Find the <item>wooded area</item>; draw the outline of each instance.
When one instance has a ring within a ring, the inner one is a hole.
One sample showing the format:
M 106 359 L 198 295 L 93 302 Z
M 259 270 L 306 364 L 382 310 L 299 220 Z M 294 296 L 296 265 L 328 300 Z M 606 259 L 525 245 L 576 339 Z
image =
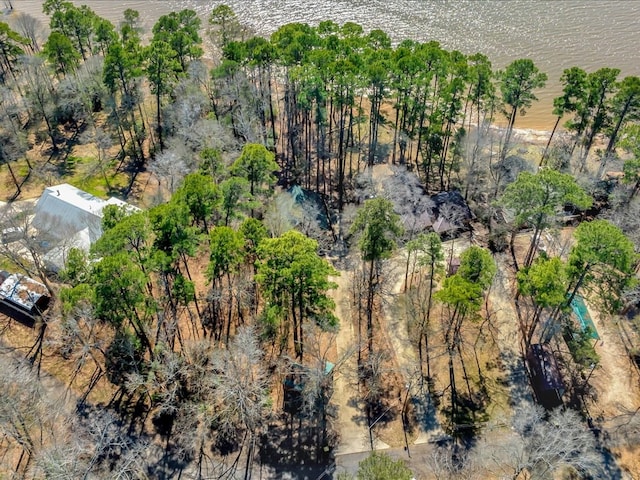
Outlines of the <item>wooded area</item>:
M 335 467 L 355 424 L 366 434 L 361 452 L 381 446 L 404 447 L 409 465 L 377 452 L 361 462 L 356 478 L 584 478 L 622 478 L 623 472 L 640 473 L 639 463 L 627 459 L 640 451 L 640 353 L 637 274 L 640 239 L 640 79 L 608 67 L 589 73 L 576 66 L 563 72 L 563 95 L 554 100 L 555 126 L 543 143 L 530 142 L 516 126 L 548 79 L 530 59 L 520 59 L 497 71 L 486 56 L 445 50 L 437 43 L 406 40 L 394 46 L 387 33 L 350 23 L 287 24 L 267 38 L 252 35 L 225 4 L 214 8 L 204 25 L 192 9 L 162 15 L 150 32 L 143 32 L 137 11 L 125 10 L 118 26 L 84 6 L 61 0 L 45 0 L 48 27 L 26 13 L 10 12 L 0 18 L 0 180 L 3 185 L 1 270 L 23 273 L 43 284 L 51 301 L 28 328 L 3 309 L 0 427 L 1 474 L 11 478 L 262 478 L 263 468 L 301 478 L 352 478 Z M 87 251 L 32 227 L 33 197 L 63 181 L 97 196 L 115 195 L 142 209 L 107 204 L 102 211 L 101 237 Z M 630 389 L 616 412 L 601 406 L 598 371 L 612 355 L 622 356 Z M 587 300 L 601 334 L 617 340 L 600 344 L 573 312 L 576 298 Z M 53 247 L 62 250 L 66 267 L 54 271 L 46 259 Z M 562 385 L 546 380 L 547 366 L 535 363 L 557 362 Z M 347 404 L 356 409 L 358 418 L 346 418 Z

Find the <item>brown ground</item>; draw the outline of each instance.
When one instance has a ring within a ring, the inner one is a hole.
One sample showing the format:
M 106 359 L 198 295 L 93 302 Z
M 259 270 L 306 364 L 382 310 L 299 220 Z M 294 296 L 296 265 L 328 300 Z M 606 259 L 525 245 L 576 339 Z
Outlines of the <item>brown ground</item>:
M 640 411 L 640 372 L 633 364 L 627 352 L 623 339 L 621 322 L 626 320 L 607 315 L 603 316 L 590 304 L 587 296 L 585 300 L 601 340 L 595 343 L 595 348 L 600 358 L 600 362 L 591 373 L 588 368 L 583 371 L 584 377 L 593 388 L 592 395 L 585 398 L 586 413 L 594 419 L 595 426 L 601 429 L 612 438 L 619 440 L 617 433 L 621 418 L 625 418 L 631 413 Z M 543 240 L 545 249 L 551 254 L 566 257 L 571 246 L 574 227 L 567 227 L 560 230 L 545 234 Z M 614 447 L 612 451 L 621 469 L 630 474 L 632 478 L 640 478 L 640 444 L 634 447 Z M 522 258 L 530 240 L 530 235 L 524 234 L 518 236 L 516 243 L 516 252 Z M 561 350 L 566 351 L 566 346 L 560 342 Z M 624 445 L 624 441 L 617 443 Z
M 513 303 L 515 292 L 512 260 L 508 252 L 494 256 L 498 266 L 498 273 L 490 292 L 483 314 L 485 318 L 490 318 L 492 327 L 484 343 L 478 344 L 479 360 L 486 377 L 491 400 L 487 407 L 489 435 L 508 429 L 512 408 L 509 402 L 524 392 L 530 392 L 529 382 L 524 369 L 517 316 Z M 587 405 L 589 413 L 606 431 L 608 420 L 640 409 L 640 384 L 637 370 L 633 367 L 620 336 L 618 327 L 612 320 L 602 321 L 595 310 L 589 309 L 603 341 L 595 347 L 602 361 L 589 379 L 597 394 Z M 378 328 L 384 339 L 391 346 L 397 370 L 406 381 L 416 369 L 417 356 L 414 348 L 408 340 L 405 319 L 390 307 L 392 300 L 385 304 Z M 341 446 L 337 452 L 347 453 L 346 443 L 357 444 L 366 433 L 366 427 L 354 420 L 357 416 L 351 403 L 355 392 L 350 384 L 338 380 L 334 399 L 340 407 Z M 353 339 L 353 327 L 345 316 L 350 314 L 344 308 L 352 302 L 347 279 L 349 274 L 344 272 L 334 296 L 338 305 L 337 313 L 342 322 L 342 342 L 347 343 Z M 550 253 L 566 255 L 570 247 L 573 226 L 543 236 L 545 247 Z M 621 468 L 635 478 L 639 478 L 638 449 L 618 448 L 613 451 Z M 390 262 L 394 266 L 386 270 L 391 271 L 392 296 L 397 296 L 403 288 L 405 254 L 400 250 Z M 392 447 L 403 445 L 402 426 L 399 419 L 387 425 L 388 432 L 382 431 L 379 436 Z M 445 357 L 433 361 L 434 369 L 441 378 L 436 383 L 436 391 L 448 382 Z M 526 232 L 516 238 L 516 250 L 519 257 L 524 257 L 530 237 Z M 377 184 L 391 171 L 387 165 L 374 166 L 373 177 Z M 469 240 L 457 240 L 454 245 L 457 253 L 469 245 Z M 475 339 L 476 331 L 471 324 L 466 335 Z M 462 391 L 464 386 L 462 374 L 458 367 L 457 374 Z M 469 357 L 464 361 L 470 365 L 476 360 Z M 472 366 L 469 370 L 473 380 L 475 370 Z M 392 423 L 398 424 L 393 435 Z M 368 448 L 366 441 L 363 450 Z

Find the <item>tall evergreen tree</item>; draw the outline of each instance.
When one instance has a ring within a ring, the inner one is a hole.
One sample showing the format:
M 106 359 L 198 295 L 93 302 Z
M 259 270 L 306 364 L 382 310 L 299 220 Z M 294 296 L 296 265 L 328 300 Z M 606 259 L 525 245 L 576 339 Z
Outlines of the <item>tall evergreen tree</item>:
M 537 98 L 533 92 L 536 89 L 544 87 L 547 79 L 547 75 L 539 70 L 531 59 L 518 59 L 511 63 L 500 75 L 500 89 L 505 110 L 504 113 L 508 121 L 501 151 L 501 159 L 504 160 L 510 147 L 511 138 L 514 125 L 518 114 L 524 115 L 528 109 Z

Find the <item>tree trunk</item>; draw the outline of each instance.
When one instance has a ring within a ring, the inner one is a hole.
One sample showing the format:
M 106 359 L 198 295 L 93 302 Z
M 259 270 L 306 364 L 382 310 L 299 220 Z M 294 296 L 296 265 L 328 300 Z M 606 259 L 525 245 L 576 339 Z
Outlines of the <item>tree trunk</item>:
M 636 95 L 631 95 L 627 100 L 620 114 L 613 131 L 611 135 L 603 158 L 607 156 L 613 152 L 619 131 L 623 123 L 624 119 L 633 100 Z
M 560 121 L 562 117 L 558 116 L 555 123 L 550 135 L 547 143 L 544 150 L 539 163 L 539 167 L 543 166 L 551 143 Z
M 373 315 L 374 293 L 374 266 L 375 260 L 371 259 L 370 264 L 368 283 L 367 310 L 367 337 L 368 343 L 369 355 L 371 355 L 373 348 Z

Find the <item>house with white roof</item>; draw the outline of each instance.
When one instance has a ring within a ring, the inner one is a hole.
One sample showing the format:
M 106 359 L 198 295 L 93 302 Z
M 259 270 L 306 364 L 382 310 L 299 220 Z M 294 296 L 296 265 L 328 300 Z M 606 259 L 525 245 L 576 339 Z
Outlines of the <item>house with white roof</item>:
M 138 211 L 138 208 L 114 197 L 104 200 L 68 184 L 62 184 L 46 188 L 35 206 L 35 214 L 31 222 L 31 226 L 36 229 L 45 249 L 49 250 L 45 256 L 45 260 L 55 270 L 63 267 L 66 259 L 66 252 L 73 247 L 81 249 L 88 252 L 92 244 L 102 236 L 102 225 L 103 209 L 109 205 L 115 205 L 123 207 L 131 211 Z

